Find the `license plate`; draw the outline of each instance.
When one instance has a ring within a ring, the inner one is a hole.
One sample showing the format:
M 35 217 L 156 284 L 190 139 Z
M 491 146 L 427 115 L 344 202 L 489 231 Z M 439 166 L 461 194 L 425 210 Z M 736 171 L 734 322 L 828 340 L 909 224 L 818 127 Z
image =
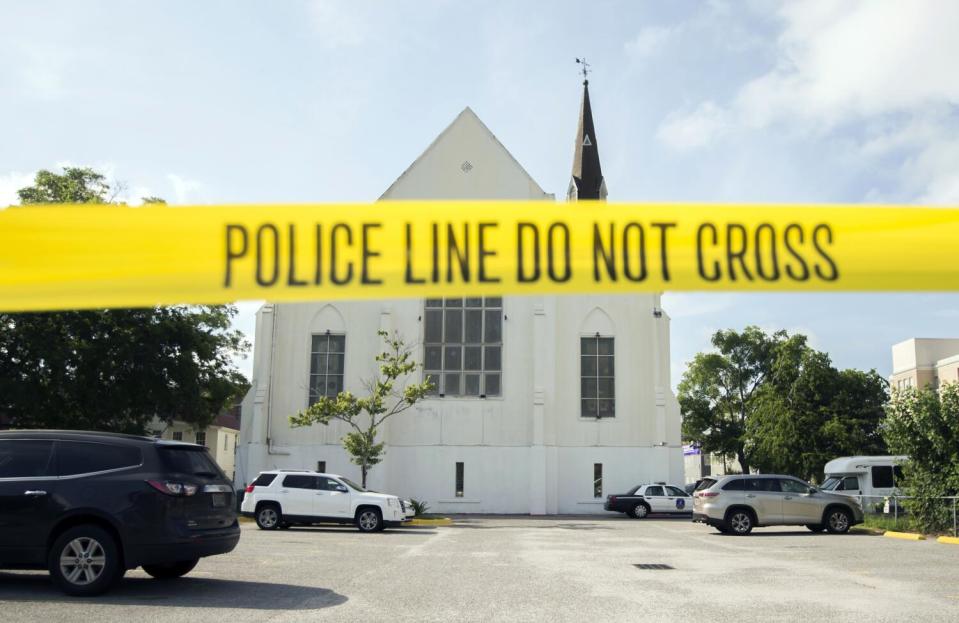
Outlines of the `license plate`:
M 226 504 L 226 498 L 225 494 L 221 493 L 213 493 L 211 498 L 213 507 L 224 507 Z

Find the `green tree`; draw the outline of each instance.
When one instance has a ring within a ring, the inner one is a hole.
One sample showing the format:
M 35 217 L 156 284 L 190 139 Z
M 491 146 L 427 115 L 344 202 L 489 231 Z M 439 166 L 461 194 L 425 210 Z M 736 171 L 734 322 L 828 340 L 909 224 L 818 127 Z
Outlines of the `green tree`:
M 888 383 L 876 371 L 838 370 L 833 366 L 827 354 L 806 347 L 781 354 L 774 363 L 771 373 L 757 395 L 755 412 L 747 427 L 747 434 L 752 444 L 754 465 L 764 472 L 786 473 L 812 480 L 821 480 L 824 464 L 835 457 L 862 454 L 883 454 L 887 450 L 881 432 Z
M 884 423 L 884 435 L 891 452 L 910 456 L 903 468 L 904 476 L 903 493 L 912 498 L 904 500 L 904 506 L 911 512 L 918 529 L 927 532 L 942 531 L 951 526 L 951 504 L 937 498 L 959 495 L 959 383 L 947 383 L 937 390 L 932 388 L 918 389 L 912 388 L 893 392 Z
M 704 452 L 736 457 L 743 471 L 748 472 L 752 464 L 751 449 L 748 434 L 748 423 L 755 411 L 758 392 L 770 374 L 776 358 L 805 347 L 805 336 L 789 336 L 784 330 L 768 335 L 756 326 L 749 326 L 741 333 L 731 330 L 722 330 L 715 333 L 711 341 L 715 351 L 696 355 L 684 374 L 679 386 L 679 401 L 683 419 L 683 437 L 697 444 Z
M 307 409 L 289 418 L 292 427 L 309 426 L 317 423 L 328 425 L 334 420 L 344 422 L 352 428 L 344 437 L 342 441 L 353 462 L 361 468 L 362 484 L 365 488 L 369 469 L 381 462 L 384 452 L 384 442 L 377 442 L 379 427 L 388 419 L 411 408 L 428 394 L 431 388 L 430 380 L 409 384 L 405 382 L 412 373 L 420 368 L 420 364 L 414 362 L 410 349 L 398 335 L 391 335 L 384 331 L 378 331 L 379 336 L 385 341 L 386 349 L 375 357 L 380 373 L 364 383 L 367 393 L 366 397 L 358 397 L 347 391 L 341 392 L 335 397 L 321 397 Z
M 18 195 L 22 204 L 69 203 L 106 203 L 110 201 L 111 187 L 104 176 L 90 168 L 70 167 L 64 167 L 62 175 L 46 170 L 41 170 L 36 174 L 33 186 L 18 190 Z
M 241 333 L 231 328 L 231 318 L 237 313 L 234 306 L 172 306 L 142 309 L 121 309 L 35 313 L 0 313 L 0 424 L 18 428 L 57 428 L 142 433 L 154 415 L 165 420 L 180 419 L 202 429 L 250 386 L 231 361 L 233 356 L 249 349 Z M 18 191 L 22 203 L 109 203 L 112 190 L 103 175 L 86 168 L 65 168 L 63 175 L 40 170 L 33 186 Z

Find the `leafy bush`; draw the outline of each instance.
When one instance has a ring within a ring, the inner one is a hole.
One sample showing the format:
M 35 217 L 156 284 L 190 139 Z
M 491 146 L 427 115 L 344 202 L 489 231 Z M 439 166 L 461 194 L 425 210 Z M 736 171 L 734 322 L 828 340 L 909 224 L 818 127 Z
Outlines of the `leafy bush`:
M 884 423 L 884 434 L 890 449 L 893 453 L 909 455 L 910 459 L 903 467 L 904 473 L 903 493 L 910 498 L 903 500 L 903 505 L 911 515 L 915 528 L 927 533 L 942 532 L 952 527 L 952 501 L 942 498 L 959 494 L 959 383 L 946 383 L 941 388 L 909 389 L 894 392 Z
M 945 532 L 952 529 L 952 500 L 942 498 L 955 493 L 950 492 L 942 473 L 932 473 L 925 470 L 910 469 L 908 465 L 905 471 L 907 482 L 906 492 L 911 498 L 902 500 L 902 505 L 911 515 L 913 524 L 919 527 L 922 532 L 929 533 Z
M 429 505 L 424 501 L 414 499 L 410 499 L 410 502 L 413 508 L 416 517 L 420 517 L 426 514 L 429 509 Z

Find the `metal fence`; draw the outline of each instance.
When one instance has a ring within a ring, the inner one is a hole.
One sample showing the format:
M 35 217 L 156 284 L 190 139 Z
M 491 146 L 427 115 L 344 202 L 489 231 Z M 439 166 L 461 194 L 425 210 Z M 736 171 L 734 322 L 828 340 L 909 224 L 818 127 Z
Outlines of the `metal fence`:
M 872 496 L 843 494 L 858 500 L 864 512 L 868 515 L 886 517 L 892 520 L 894 528 L 909 527 L 912 521 L 912 515 L 901 501 L 917 499 L 915 497 L 899 495 L 885 496 Z M 941 508 L 935 510 L 946 522 L 951 515 L 951 523 L 952 535 L 959 537 L 959 516 L 956 515 L 959 508 L 959 496 L 947 496 L 927 499 L 941 502 Z

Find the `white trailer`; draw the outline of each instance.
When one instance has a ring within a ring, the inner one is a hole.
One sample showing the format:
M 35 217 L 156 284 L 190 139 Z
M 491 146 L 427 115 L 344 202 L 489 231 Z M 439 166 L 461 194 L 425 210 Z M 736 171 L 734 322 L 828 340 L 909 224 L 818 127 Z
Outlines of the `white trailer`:
M 907 456 L 864 456 L 842 457 L 829 461 L 824 468 L 825 480 L 820 488 L 826 491 L 852 496 L 861 500 L 865 512 L 876 512 L 875 505 L 883 502 L 886 497 L 899 494 L 898 483 L 902 478 L 901 464 L 908 460 Z

